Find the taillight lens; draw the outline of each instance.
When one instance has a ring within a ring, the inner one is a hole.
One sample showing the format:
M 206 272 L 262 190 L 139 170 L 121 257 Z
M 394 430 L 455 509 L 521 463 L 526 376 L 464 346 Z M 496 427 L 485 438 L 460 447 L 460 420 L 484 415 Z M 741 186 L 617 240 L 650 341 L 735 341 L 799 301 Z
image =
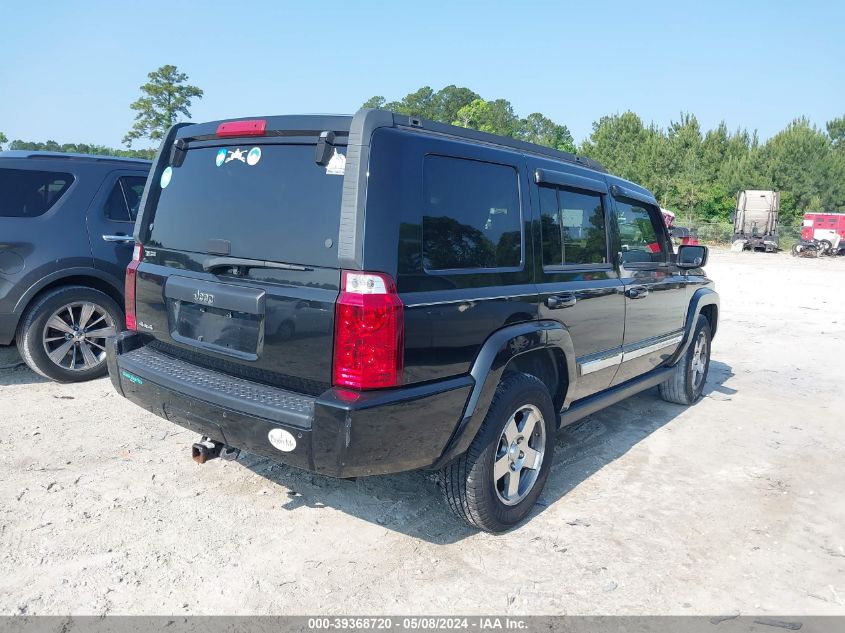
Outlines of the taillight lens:
M 266 120 L 248 120 L 224 122 L 218 125 L 216 132 L 216 137 L 264 136 L 266 128 Z
M 403 364 L 404 342 L 404 310 L 393 280 L 389 275 L 378 273 L 343 271 L 341 290 L 336 306 L 333 369 L 333 384 L 356 389 L 376 389 L 396 386 L 401 383 Z
M 128 330 L 137 331 L 136 308 L 136 286 L 137 270 L 143 256 L 143 245 L 135 243 L 132 260 L 127 266 L 125 278 L 125 311 L 126 327 Z

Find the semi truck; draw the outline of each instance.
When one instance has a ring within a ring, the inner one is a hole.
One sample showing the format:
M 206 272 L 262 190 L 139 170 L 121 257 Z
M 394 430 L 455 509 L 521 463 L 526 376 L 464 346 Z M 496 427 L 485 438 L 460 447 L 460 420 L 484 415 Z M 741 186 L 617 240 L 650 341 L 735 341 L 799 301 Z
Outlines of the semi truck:
M 780 195 L 778 191 L 764 190 L 743 190 L 738 193 L 736 209 L 732 217 L 734 224 L 734 234 L 732 240 L 732 250 L 736 251 L 749 250 L 753 251 L 776 252 L 778 248 L 778 222 Z

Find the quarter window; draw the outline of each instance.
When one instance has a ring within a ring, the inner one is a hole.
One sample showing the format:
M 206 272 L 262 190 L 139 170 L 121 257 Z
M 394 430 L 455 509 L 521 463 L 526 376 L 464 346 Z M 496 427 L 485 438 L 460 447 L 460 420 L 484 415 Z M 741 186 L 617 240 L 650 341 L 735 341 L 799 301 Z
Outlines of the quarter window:
M 659 216 L 656 212 L 650 212 L 648 207 L 644 205 L 617 200 L 617 221 L 620 234 L 622 253 L 622 263 L 666 263 L 666 247 L 663 241 L 662 233 L 656 223 Z
M 546 187 L 540 187 L 541 230 L 543 266 L 604 264 L 608 263 L 605 219 L 601 194 Z
M 106 204 L 106 215 L 110 220 L 119 221 L 134 222 L 137 214 L 145 183 L 145 178 L 124 176 L 119 178 L 112 190 Z
M 68 173 L 33 170 L 0 169 L 0 217 L 36 217 L 44 214 L 64 195 L 74 181 L 74 177 Z
M 423 253 L 426 270 L 437 270 L 518 267 L 522 260 L 522 237 L 517 172 L 513 167 L 470 160 L 430 155 L 425 157 L 423 179 Z

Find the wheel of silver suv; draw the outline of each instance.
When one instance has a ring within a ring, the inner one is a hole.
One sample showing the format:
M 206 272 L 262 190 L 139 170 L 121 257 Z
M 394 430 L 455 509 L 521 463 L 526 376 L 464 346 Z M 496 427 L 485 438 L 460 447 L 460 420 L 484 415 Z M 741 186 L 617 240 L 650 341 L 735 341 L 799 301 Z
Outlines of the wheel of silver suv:
M 96 289 L 79 286 L 65 286 L 48 290 L 34 300 L 22 317 L 16 336 L 17 345 L 22 358 L 33 371 L 45 377 L 62 382 L 77 382 L 102 376 L 107 372 L 106 357 L 106 339 L 116 334 L 123 329 L 124 321 L 123 311 L 112 297 Z
M 106 355 L 105 342 L 107 338 L 116 334 L 115 321 L 105 308 L 89 301 L 80 301 L 64 305 L 53 312 L 45 322 L 42 332 L 42 343 L 45 351 L 52 362 L 59 367 L 71 371 L 84 371 L 93 369 L 105 362 Z

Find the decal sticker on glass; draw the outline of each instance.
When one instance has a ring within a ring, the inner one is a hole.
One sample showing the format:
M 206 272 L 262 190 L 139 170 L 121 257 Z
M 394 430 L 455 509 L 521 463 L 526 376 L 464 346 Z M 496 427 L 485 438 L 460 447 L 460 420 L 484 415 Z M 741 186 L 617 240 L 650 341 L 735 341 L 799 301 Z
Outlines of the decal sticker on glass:
M 227 151 L 224 147 L 218 150 L 216 157 L 216 166 L 219 167 L 226 161 Z
M 338 152 L 335 147 L 334 153 L 327 165 L 326 170 L 326 175 L 345 175 L 346 157 Z
M 261 149 L 258 147 L 254 147 L 250 149 L 247 155 L 246 161 L 248 165 L 253 166 L 259 162 L 261 158 Z
M 229 151 L 229 154 L 225 161 L 227 163 L 232 161 L 237 160 L 241 162 L 246 162 L 245 151 L 239 148 Z
M 173 170 L 171 166 L 167 166 L 162 173 L 160 180 L 160 187 L 163 189 L 167 187 L 171 182 Z

